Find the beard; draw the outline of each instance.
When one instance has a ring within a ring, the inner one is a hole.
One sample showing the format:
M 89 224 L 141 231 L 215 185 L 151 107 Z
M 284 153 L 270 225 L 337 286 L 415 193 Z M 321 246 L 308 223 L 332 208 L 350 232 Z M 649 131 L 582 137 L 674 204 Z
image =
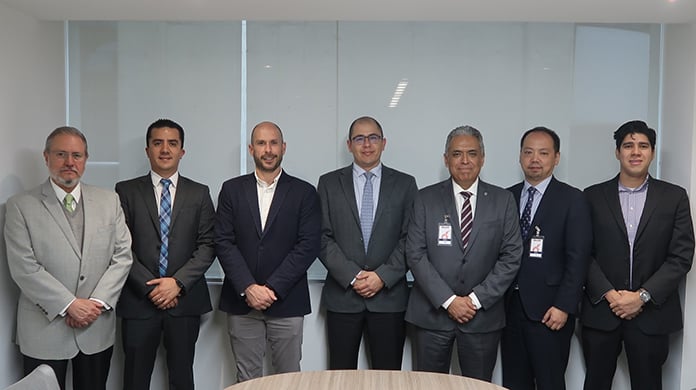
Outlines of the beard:
M 71 179 L 65 179 L 57 175 L 55 175 L 51 174 L 51 178 L 54 182 L 60 186 L 68 188 L 73 188 L 79 183 L 80 179 L 79 175 L 75 178 Z
M 271 167 L 269 168 L 265 165 L 263 160 L 262 159 L 263 156 L 257 156 L 255 155 L 253 156 L 256 168 L 257 169 L 262 172 L 269 172 L 267 173 L 273 172 L 279 168 L 281 164 L 283 159 L 283 155 L 273 155 L 271 156 L 277 157 L 276 163 Z

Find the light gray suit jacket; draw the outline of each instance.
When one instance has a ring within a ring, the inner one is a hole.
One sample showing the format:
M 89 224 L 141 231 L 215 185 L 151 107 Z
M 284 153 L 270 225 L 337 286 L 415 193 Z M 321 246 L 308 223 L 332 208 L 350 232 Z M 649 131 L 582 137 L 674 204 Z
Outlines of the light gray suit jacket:
M 102 313 L 95 322 L 82 329 L 74 329 L 67 326 L 60 314 L 74 298 L 97 298 L 114 309 L 132 263 L 131 248 L 131 239 L 117 195 L 113 192 L 87 185 L 81 184 L 84 215 L 84 238 L 83 249 L 79 247 L 66 217 L 50 183 L 48 180 L 40 186 L 24 194 L 17 195 L 8 200 L 4 234 L 6 242 L 8 263 L 11 275 L 21 291 L 17 311 L 17 342 L 23 354 L 34 358 L 62 360 L 74 357 L 80 351 L 86 354 L 95 354 L 113 345 L 115 336 L 115 315 L 113 310 Z
M 513 281 L 519 268 L 522 254 L 522 247 L 517 206 L 511 192 L 479 180 L 475 215 L 467 249 L 463 249 L 459 234 L 458 212 L 454 198 L 451 178 L 422 189 L 415 200 L 406 245 L 407 262 L 415 278 L 406 314 L 406 320 L 420 327 L 433 330 L 451 330 L 457 327 L 465 333 L 482 333 L 500 329 L 505 325 L 504 294 Z M 457 324 L 441 306 L 452 295 L 465 296 L 474 291 L 482 306 L 472 320 L 465 324 Z M 451 246 L 438 246 L 438 226 L 445 221 L 445 215 L 449 218 L 454 233 Z
M 407 270 L 405 260 L 404 245 L 412 202 L 417 192 L 415 179 L 411 176 L 387 167 L 383 165 L 379 196 L 367 254 L 365 252 L 353 181 L 353 165 L 325 174 L 319 179 L 318 190 L 322 207 L 322 235 L 320 259 L 329 272 L 322 293 L 322 303 L 328 310 L 343 313 L 355 313 L 367 310 L 373 312 L 405 312 L 408 296 L 408 291 L 405 276 Z M 385 284 L 384 288 L 372 298 L 364 299 L 352 290 L 351 282 L 360 270 L 375 271 Z

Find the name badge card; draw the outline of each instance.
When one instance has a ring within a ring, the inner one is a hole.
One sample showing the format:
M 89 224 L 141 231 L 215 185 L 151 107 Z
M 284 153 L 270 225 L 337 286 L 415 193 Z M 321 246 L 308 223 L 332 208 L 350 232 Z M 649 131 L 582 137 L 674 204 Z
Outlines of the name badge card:
M 530 240 L 530 248 L 529 257 L 538 258 L 542 258 L 543 252 L 543 243 L 544 237 L 540 235 L 540 228 L 537 226 L 535 226 L 536 233 Z
M 449 221 L 449 216 L 445 215 L 444 218 L 444 222 L 438 224 L 438 232 L 437 236 L 438 240 L 437 246 L 452 246 L 452 226 Z

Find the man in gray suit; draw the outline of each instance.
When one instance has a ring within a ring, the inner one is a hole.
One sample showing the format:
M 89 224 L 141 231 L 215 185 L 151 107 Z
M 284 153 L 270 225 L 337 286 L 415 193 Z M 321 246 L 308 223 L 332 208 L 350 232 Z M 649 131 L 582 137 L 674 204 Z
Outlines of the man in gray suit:
M 318 190 L 322 208 L 322 237 L 320 259 L 329 272 L 322 293 L 322 304 L 326 307 L 330 369 L 356 369 L 361 338 L 365 331 L 369 348 L 372 368 L 399 370 L 401 366 L 405 336 L 404 314 L 408 297 L 408 290 L 405 277 L 406 270 L 404 246 L 408 223 L 408 217 L 417 189 L 414 177 L 384 166 L 381 162 L 381 156 L 386 144 L 381 125 L 372 117 L 360 117 L 350 125 L 347 147 L 354 159 L 353 164 L 324 175 L 319 179 Z
M 35 189 L 8 200 L 5 228 L 8 264 L 12 277 L 20 289 L 17 317 L 17 331 L 16 340 L 24 357 L 24 371 L 26 375 L 40 364 L 49 364 L 54 370 L 64 390 L 68 360 L 73 364 L 73 388 L 77 390 L 105 389 L 115 337 L 115 315 L 113 311 L 131 266 L 131 239 L 117 195 L 113 192 L 80 183 L 88 155 L 86 137 L 78 130 L 71 127 L 59 127 L 48 136 L 43 153 L 51 178 Z
M 469 126 L 463 126 L 450 131 L 445 146 L 444 161 L 451 175 L 449 179 L 422 189 L 415 200 L 406 243 L 407 262 L 415 278 L 406 313 L 406 321 L 415 325 L 415 370 L 449 373 L 453 342 L 457 343 L 458 357 L 462 375 L 490 381 L 497 356 L 498 345 L 505 320 L 503 296 L 513 281 L 520 265 L 522 247 L 516 202 L 511 193 L 504 189 L 481 181 L 479 175 L 485 159 L 483 139 L 479 130 Z

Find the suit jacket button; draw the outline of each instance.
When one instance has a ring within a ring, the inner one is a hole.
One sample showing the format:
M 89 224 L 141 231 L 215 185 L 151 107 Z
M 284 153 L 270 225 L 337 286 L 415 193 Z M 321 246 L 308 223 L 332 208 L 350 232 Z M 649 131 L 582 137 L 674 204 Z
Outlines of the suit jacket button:
M 85 276 L 83 275 L 82 276 L 81 274 L 80 279 L 82 282 L 85 278 Z

